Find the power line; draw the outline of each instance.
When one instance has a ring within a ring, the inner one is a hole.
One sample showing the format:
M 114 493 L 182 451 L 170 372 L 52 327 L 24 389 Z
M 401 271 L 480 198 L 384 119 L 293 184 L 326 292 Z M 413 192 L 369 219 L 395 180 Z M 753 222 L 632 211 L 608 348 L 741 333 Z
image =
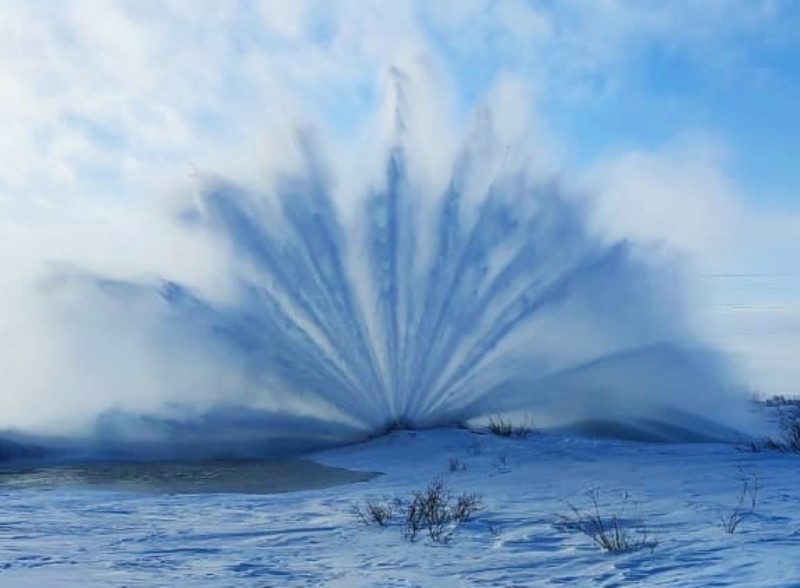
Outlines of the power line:
M 769 272 L 759 273 L 755 272 L 749 273 L 703 273 L 697 274 L 702 277 L 721 278 L 770 278 L 793 277 L 800 277 L 800 271 L 793 271 L 791 272 Z

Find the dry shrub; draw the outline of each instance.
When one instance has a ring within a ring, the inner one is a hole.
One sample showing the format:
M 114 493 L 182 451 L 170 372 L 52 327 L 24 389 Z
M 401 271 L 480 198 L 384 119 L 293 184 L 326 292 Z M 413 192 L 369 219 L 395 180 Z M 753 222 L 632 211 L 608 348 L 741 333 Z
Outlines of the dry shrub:
M 581 533 L 587 536 L 599 547 L 605 551 L 613 554 L 628 553 L 645 549 L 654 550 L 657 545 L 656 537 L 643 528 L 631 529 L 625 522 L 624 513 L 631 503 L 628 493 L 623 494 L 618 505 L 608 513 L 600 506 L 600 493 L 598 489 L 592 489 L 587 494 L 590 504 L 588 508 L 582 509 L 568 502 L 569 513 L 558 515 L 559 520 L 557 524 L 560 528 Z

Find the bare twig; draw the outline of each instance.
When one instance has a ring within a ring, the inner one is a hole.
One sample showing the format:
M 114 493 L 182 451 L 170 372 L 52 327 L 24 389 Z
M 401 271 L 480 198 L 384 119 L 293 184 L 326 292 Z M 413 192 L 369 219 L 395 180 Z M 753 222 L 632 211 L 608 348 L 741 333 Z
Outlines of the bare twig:
M 742 466 L 739 466 L 739 474 L 740 488 L 737 495 L 736 504 L 732 511 L 728 514 L 721 517 L 721 525 L 725 532 L 729 534 L 735 533 L 744 519 L 754 514 L 758 502 L 759 486 L 759 480 L 756 474 L 752 472 L 746 472 Z
M 565 515 L 559 515 L 559 527 L 579 532 L 590 538 L 598 547 L 610 553 L 624 553 L 647 549 L 653 550 L 657 545 L 657 541 L 654 535 L 643 529 L 634 530 L 628 529 L 624 523 L 623 514 L 631 499 L 627 493 L 623 495 L 618 510 L 609 514 L 605 514 L 601 511 L 599 490 L 595 488 L 586 493 L 591 504 L 588 509 L 582 509 L 571 503 L 567 502 L 570 513 Z

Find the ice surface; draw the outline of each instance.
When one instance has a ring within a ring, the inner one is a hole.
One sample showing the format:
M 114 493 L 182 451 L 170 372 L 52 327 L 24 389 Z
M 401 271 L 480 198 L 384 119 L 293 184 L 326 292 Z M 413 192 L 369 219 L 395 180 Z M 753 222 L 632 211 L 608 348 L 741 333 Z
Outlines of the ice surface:
M 267 494 L 321 488 L 370 479 L 374 474 L 329 467 L 304 459 L 265 460 L 184 461 L 116 461 L 70 462 L 66 463 L 33 461 L 9 463 L 0 468 L 0 490 L 93 490 L 154 493 L 159 494 L 195 494 L 214 493 Z

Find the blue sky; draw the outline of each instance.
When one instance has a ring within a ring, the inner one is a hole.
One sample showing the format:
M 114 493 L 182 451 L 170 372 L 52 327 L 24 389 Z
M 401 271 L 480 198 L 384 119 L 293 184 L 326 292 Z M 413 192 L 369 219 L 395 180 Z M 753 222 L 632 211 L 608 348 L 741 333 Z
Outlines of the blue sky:
M 582 59 L 573 55 L 571 36 L 581 34 L 581 12 L 602 13 L 605 6 L 631 6 L 636 18 L 658 4 L 649 2 L 626 3 L 598 2 L 593 10 L 579 3 L 527 2 L 523 4 L 542 10 L 553 22 L 552 38 L 539 42 L 505 43 L 501 31 L 488 32 L 487 52 L 464 51 L 457 41 L 432 26 L 432 39 L 454 72 L 466 104 L 478 97 L 499 71 L 509 71 L 542 84 L 539 106 L 559 136 L 564 138 L 571 163 L 583 165 L 614 150 L 658 147 L 681 132 L 713 132 L 727 147 L 731 177 L 743 186 L 746 197 L 756 205 L 795 205 L 800 199 L 800 168 L 795 161 L 800 150 L 800 30 L 800 4 L 789 2 L 706 2 L 699 0 L 682 20 L 685 2 L 660 3 L 675 6 L 675 24 L 650 25 L 652 30 L 620 32 L 618 27 L 607 27 L 624 39 L 609 39 L 608 46 L 621 45 L 616 55 L 560 73 L 562 63 Z M 687 38 L 681 29 L 705 28 L 705 37 Z M 596 41 L 590 39 L 583 49 L 590 54 Z
M 743 39 L 741 50 L 747 55 L 721 69 L 702 61 L 702 57 L 670 54 L 657 44 L 644 48 L 642 56 L 634 60 L 619 89 L 611 95 L 593 99 L 565 108 L 556 96 L 550 97 L 546 107 L 559 131 L 569 138 L 578 162 L 598 156 L 605 149 L 657 145 L 666 141 L 680 128 L 707 130 L 719 136 L 729 149 L 730 172 L 753 203 L 767 205 L 796 204 L 800 188 L 800 167 L 796 163 L 800 150 L 800 46 L 800 34 L 775 47 L 768 47 L 764 39 Z M 793 21 L 791 26 L 800 31 L 800 21 L 793 10 Z M 714 46 L 705 50 L 713 54 Z

